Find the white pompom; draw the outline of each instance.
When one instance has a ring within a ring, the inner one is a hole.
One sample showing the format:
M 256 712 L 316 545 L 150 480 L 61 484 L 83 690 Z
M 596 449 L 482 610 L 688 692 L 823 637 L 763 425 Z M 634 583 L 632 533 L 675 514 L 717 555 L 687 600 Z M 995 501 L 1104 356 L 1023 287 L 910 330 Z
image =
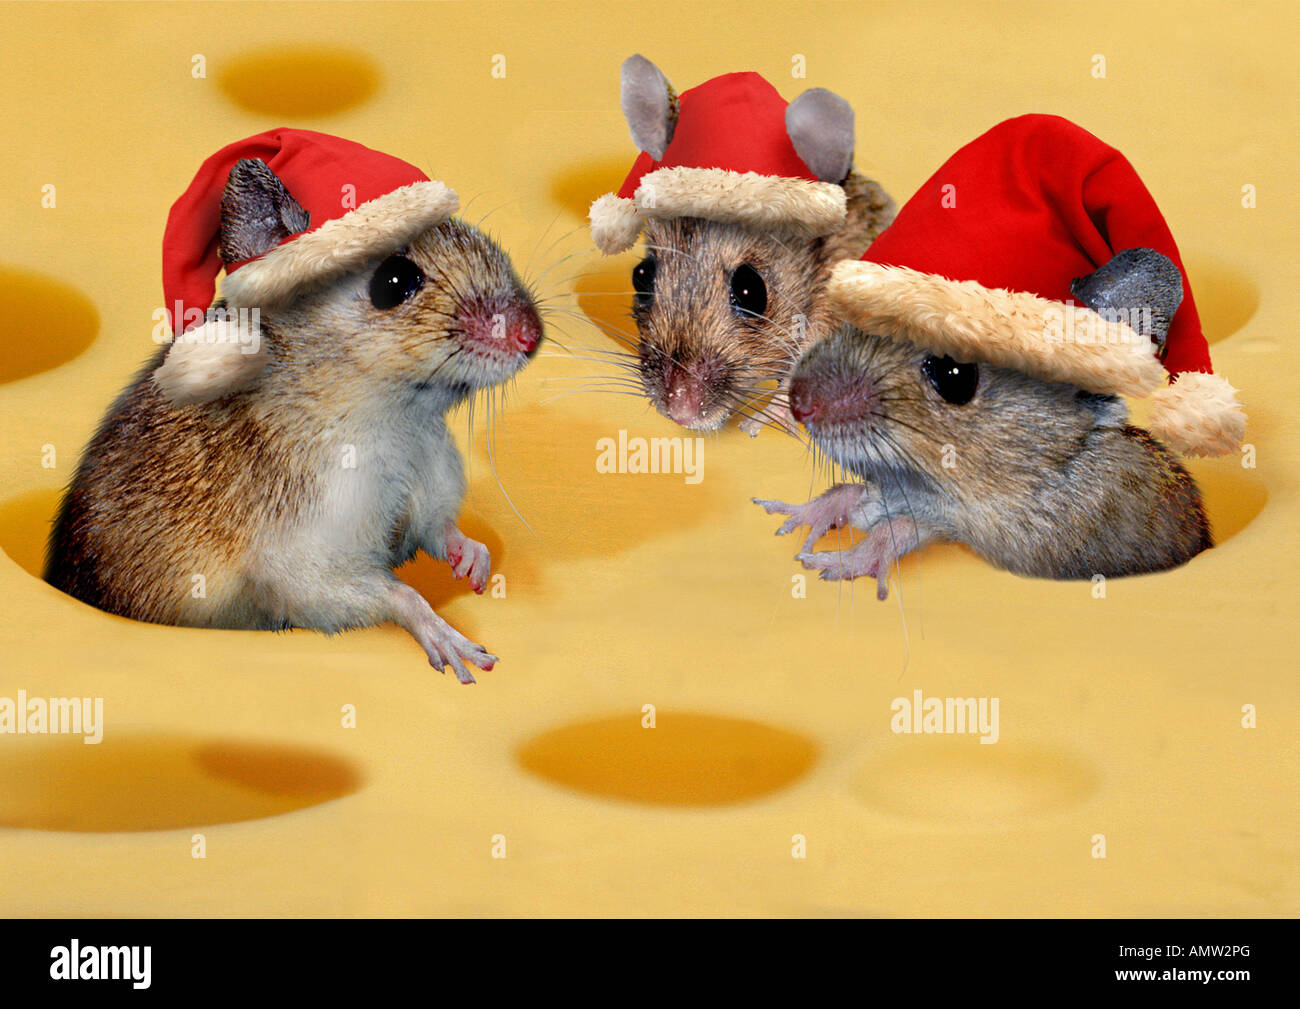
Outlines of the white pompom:
M 636 205 L 632 200 L 621 198 L 613 194 L 607 194 L 597 199 L 590 208 L 589 216 L 592 237 L 596 245 L 605 255 L 613 255 L 623 252 L 635 245 L 642 228 L 642 222 L 637 213 Z
M 266 362 L 265 348 L 260 341 L 250 342 L 239 325 L 223 319 L 215 319 L 187 331 L 174 342 L 161 365 L 153 372 L 153 380 L 165 397 L 175 406 L 181 406 L 209 402 L 249 387 L 259 377 Z
M 1152 394 L 1149 425 L 1151 433 L 1179 454 L 1197 456 L 1215 456 L 1228 454 L 1238 449 L 1245 434 L 1246 416 L 1236 398 L 1236 391 L 1222 376 L 1196 372 L 1183 372 L 1176 380 Z

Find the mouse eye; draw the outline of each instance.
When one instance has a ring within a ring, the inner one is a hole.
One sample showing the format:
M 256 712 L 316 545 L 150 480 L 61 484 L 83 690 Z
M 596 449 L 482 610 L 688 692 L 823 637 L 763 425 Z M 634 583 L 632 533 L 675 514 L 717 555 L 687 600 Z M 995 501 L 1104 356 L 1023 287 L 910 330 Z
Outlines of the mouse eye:
M 922 363 L 922 370 L 933 387 L 945 401 L 953 405 L 965 405 L 973 398 L 979 382 L 979 367 L 973 363 L 958 363 L 948 356 L 938 357 L 929 354 Z
M 385 260 L 372 276 L 370 284 L 370 298 L 374 307 L 381 310 L 389 310 L 404 302 L 421 289 L 425 276 L 416 264 L 404 256 L 394 255 Z
M 653 256 L 648 256 L 633 268 L 632 275 L 632 281 L 636 296 L 637 304 L 642 305 L 647 304 L 654 290 L 656 267 L 656 262 Z
M 764 314 L 767 306 L 767 296 L 765 283 L 759 273 L 752 267 L 747 264 L 742 264 L 731 275 L 731 302 L 734 310 L 745 315 L 760 316 Z

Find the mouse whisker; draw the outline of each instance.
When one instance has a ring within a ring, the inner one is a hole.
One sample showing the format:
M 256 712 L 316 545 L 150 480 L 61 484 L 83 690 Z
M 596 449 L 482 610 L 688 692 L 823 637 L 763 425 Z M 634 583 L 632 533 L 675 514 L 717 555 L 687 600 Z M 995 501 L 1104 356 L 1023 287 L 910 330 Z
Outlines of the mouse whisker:
M 487 219 L 500 210 L 522 199 L 522 197 L 514 197 L 499 204 L 483 215 L 476 221 L 472 225 L 475 229 L 482 230 L 483 224 Z
M 547 234 L 564 213 L 562 209 L 552 220 L 539 238 L 537 244 L 522 273 L 534 281 L 539 281 L 546 273 L 532 279 L 530 271 L 534 258 Z M 544 257 L 549 255 L 555 247 L 578 232 L 587 230 L 587 225 L 581 224 L 561 234 L 552 241 L 541 254 Z M 587 247 L 575 251 L 573 255 L 597 250 Z
M 567 254 L 558 258 L 540 274 L 531 279 L 531 283 L 538 285 L 556 268 L 571 260 L 581 256 L 588 256 L 598 251 L 594 249 L 581 249 Z M 598 275 L 586 270 L 572 275 L 564 279 L 570 282 L 582 277 Z
M 489 388 L 485 397 L 487 418 L 485 441 L 490 470 L 505 500 L 521 523 L 535 538 L 540 539 L 536 532 L 524 517 L 505 488 L 499 474 L 495 459 L 494 442 L 494 432 L 495 428 L 494 421 L 494 390 Z M 506 388 L 501 387 L 502 401 L 498 411 L 504 408 Z
M 563 215 L 565 211 L 561 208 L 551 220 L 539 236 L 533 250 L 531 251 L 523 269 L 519 271 L 521 276 L 528 277 L 534 259 L 547 235 Z M 546 249 L 548 253 L 554 248 L 555 242 Z M 555 241 L 561 241 L 564 236 Z

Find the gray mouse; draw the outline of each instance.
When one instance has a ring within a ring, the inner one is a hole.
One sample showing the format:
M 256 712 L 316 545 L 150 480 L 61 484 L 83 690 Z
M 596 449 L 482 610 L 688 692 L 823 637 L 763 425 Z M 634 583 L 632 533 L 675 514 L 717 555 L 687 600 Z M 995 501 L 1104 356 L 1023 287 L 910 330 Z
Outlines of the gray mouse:
M 788 377 L 802 349 L 829 330 L 832 322 L 821 295 L 832 263 L 858 258 L 894 217 L 895 204 L 881 186 L 853 170 L 854 114 L 848 102 L 823 88 L 808 89 L 787 105 L 758 74 L 726 74 L 679 96 L 654 64 L 637 54 L 623 63 L 620 101 L 634 141 L 643 153 L 624 187 L 628 198 L 603 197 L 592 206 L 593 236 L 607 253 L 629 247 L 643 224 L 645 256 L 632 270 L 636 333 L 631 364 L 649 400 L 662 415 L 691 430 L 718 430 L 734 415 L 752 436 L 765 424 L 791 426 L 783 397 L 771 395 Z M 824 198 L 829 191 L 841 207 L 833 223 L 818 227 L 798 217 L 809 200 Z M 657 173 L 657 192 L 644 185 L 631 197 L 635 174 L 664 165 L 677 166 Z M 632 223 L 632 231 L 611 241 L 605 221 Z M 679 192 L 673 171 L 688 177 L 694 188 Z M 681 168 L 682 162 L 711 166 Z
M 59 509 L 49 541 L 45 578 L 50 584 L 97 608 L 138 620 L 195 627 L 257 629 L 311 628 L 330 633 L 392 621 L 417 639 L 434 668 L 451 667 L 463 684 L 475 681 L 467 665 L 490 670 L 497 658 L 455 630 L 391 570 L 421 551 L 446 562 L 480 594 L 490 578 L 488 548 L 462 534 L 456 521 L 465 486 L 462 461 L 445 422 L 447 411 L 514 375 L 535 354 L 543 329 L 533 298 L 503 251 L 479 231 L 451 216 L 398 247 L 383 249 L 341 275 L 260 312 L 260 349 L 234 380 L 211 369 L 203 347 L 182 337 L 159 351 L 110 408 L 90 442 Z M 309 225 L 309 215 L 262 159 L 243 159 L 229 173 L 220 208 L 220 255 L 226 264 L 270 252 Z M 219 319 L 225 302 L 217 300 L 208 319 Z
M 1214 543 L 1197 485 L 1175 456 L 1150 433 L 1130 423 L 1124 402 L 1118 396 L 1094 394 L 1063 382 L 1047 382 L 1005 367 L 953 361 L 903 340 L 888 339 L 847 325 L 802 355 L 789 392 L 791 409 L 819 450 L 862 482 L 837 485 L 803 506 L 756 499 L 768 512 L 788 516 L 778 535 L 806 525 L 810 530 L 798 560 L 828 580 L 875 576 L 880 599 L 886 598 L 890 565 L 931 542 L 963 542 L 991 564 L 1021 575 L 1058 579 L 1125 576 L 1178 567 Z M 1075 281 L 1071 291 L 1097 312 L 1144 306 L 1144 335 L 1159 346 L 1183 295 L 1179 269 L 1157 251 L 1143 249 L 1122 251 L 1092 275 Z M 865 538 L 848 550 L 812 552 L 814 543 L 829 530 L 849 526 L 865 531 Z

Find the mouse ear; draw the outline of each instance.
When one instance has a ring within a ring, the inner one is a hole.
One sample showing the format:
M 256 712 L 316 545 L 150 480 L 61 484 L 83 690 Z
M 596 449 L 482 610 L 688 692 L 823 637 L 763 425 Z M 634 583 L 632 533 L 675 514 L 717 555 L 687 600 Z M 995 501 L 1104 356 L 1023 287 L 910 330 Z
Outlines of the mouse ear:
M 291 236 L 307 229 L 310 224 L 310 215 L 288 191 L 277 175 L 261 159 L 241 159 L 233 166 L 222 193 L 219 250 L 220 258 L 226 264 L 245 261 L 265 254 Z
M 1150 338 L 1162 353 L 1170 325 L 1183 297 L 1182 275 L 1177 265 L 1158 251 L 1147 248 L 1131 248 L 1119 252 L 1100 268 L 1087 276 L 1074 279 L 1070 287 L 1071 293 L 1104 318 L 1125 322 L 1142 336 Z
M 621 106 L 635 144 L 657 161 L 661 160 L 675 130 L 679 108 L 677 95 L 668 81 L 655 65 L 637 53 L 623 62 L 621 69 Z
M 825 89 L 816 88 L 805 91 L 789 104 L 785 114 L 786 130 L 797 154 L 822 182 L 842 183 L 849 174 L 854 148 L 854 112 L 846 100 Z
M 176 407 L 209 402 L 230 394 L 248 389 L 259 379 L 267 360 L 266 351 L 255 320 L 250 324 L 245 311 L 235 318 L 220 314 L 189 330 L 175 340 L 161 365 L 154 370 L 152 379 L 169 402 Z

